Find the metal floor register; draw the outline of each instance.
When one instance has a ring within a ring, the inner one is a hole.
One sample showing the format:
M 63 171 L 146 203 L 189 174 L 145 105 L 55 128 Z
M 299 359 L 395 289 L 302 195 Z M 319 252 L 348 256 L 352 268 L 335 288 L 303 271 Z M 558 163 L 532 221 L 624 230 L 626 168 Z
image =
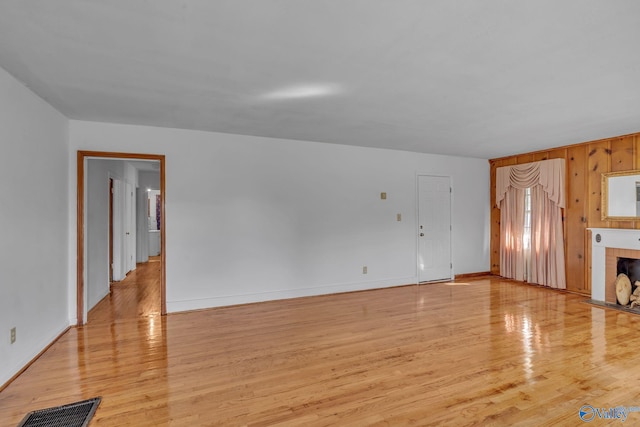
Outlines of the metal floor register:
M 87 427 L 101 401 L 101 397 L 94 398 L 66 405 L 29 412 L 17 427 Z

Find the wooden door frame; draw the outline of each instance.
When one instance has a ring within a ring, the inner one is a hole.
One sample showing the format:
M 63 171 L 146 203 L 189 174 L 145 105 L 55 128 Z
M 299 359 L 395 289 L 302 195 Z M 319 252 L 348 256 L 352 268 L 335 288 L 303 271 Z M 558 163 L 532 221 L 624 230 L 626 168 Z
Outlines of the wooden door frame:
M 127 160 L 154 160 L 160 162 L 161 221 L 161 276 L 160 280 L 161 294 L 161 314 L 166 316 L 166 239 L 165 226 L 166 222 L 165 215 L 165 155 L 114 152 L 88 151 L 78 150 L 77 155 L 77 270 L 76 274 L 77 290 L 77 325 L 81 327 L 84 323 L 84 296 L 85 288 L 84 283 L 85 261 L 84 257 L 85 241 L 85 225 L 84 221 L 85 207 L 85 161 L 89 158 L 99 158 Z
M 114 194 L 113 177 L 109 177 L 109 239 L 109 264 L 108 268 L 109 272 L 109 283 L 113 282 L 113 208 Z

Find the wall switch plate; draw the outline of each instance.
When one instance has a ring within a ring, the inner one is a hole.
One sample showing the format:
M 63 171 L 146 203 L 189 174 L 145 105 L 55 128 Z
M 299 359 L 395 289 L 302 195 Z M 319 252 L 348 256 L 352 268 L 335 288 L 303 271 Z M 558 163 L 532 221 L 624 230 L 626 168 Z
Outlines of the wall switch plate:
M 399 223 L 402 219 L 401 213 L 398 213 L 397 216 L 397 220 Z
M 10 342 L 11 344 L 15 343 L 16 339 L 16 327 L 12 327 L 10 331 Z
M 368 269 L 367 266 L 363 266 L 363 274 L 367 274 L 368 273 Z

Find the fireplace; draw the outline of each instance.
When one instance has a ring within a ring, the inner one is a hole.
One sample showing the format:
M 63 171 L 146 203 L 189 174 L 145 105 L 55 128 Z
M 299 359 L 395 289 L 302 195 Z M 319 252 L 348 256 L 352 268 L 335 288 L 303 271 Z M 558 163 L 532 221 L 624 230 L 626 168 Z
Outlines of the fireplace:
M 619 274 L 623 274 L 627 277 L 630 284 L 630 293 L 636 290 L 635 282 L 640 280 L 640 250 L 612 248 L 606 248 L 605 273 L 605 302 L 613 304 L 621 304 L 617 297 L 615 283 Z M 628 302 L 623 305 L 630 305 Z
M 618 273 L 619 259 L 640 259 L 640 230 L 628 229 L 596 228 L 591 228 L 591 235 L 591 290 L 592 300 L 599 302 L 618 305 L 616 294 L 615 284 Z M 640 280 L 640 276 L 636 275 L 636 266 L 632 266 L 633 277 L 629 277 L 633 293 L 635 280 Z

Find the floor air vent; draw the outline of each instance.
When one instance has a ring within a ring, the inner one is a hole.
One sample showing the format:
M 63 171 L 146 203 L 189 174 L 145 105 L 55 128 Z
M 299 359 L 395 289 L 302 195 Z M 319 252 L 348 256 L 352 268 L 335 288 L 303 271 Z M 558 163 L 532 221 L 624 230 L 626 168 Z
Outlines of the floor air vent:
M 87 427 L 101 400 L 100 397 L 90 399 L 56 407 L 33 411 L 26 415 L 25 417 L 17 427 Z

